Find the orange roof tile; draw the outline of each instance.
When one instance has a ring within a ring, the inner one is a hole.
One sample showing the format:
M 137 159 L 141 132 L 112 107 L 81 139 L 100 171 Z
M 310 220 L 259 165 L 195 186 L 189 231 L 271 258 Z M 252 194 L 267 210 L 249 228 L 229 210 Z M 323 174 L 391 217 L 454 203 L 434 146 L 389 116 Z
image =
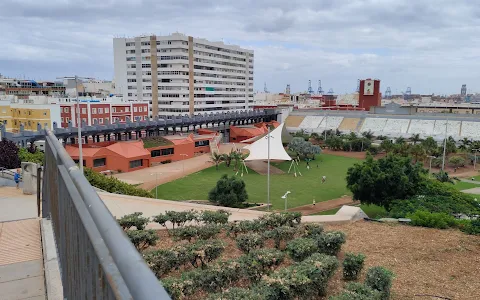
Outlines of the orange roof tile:
M 127 158 L 131 158 L 143 156 L 147 155 L 148 157 L 151 153 L 145 149 L 144 149 L 142 141 L 135 141 L 133 142 L 122 142 L 116 143 L 106 147 L 107 149 L 120 155 Z
M 96 153 L 102 149 L 103 148 L 82 148 L 82 155 L 85 157 L 91 157 L 95 156 Z M 72 157 L 78 157 L 79 155 L 79 149 L 80 148 L 68 145 L 65 148 L 68 154 Z

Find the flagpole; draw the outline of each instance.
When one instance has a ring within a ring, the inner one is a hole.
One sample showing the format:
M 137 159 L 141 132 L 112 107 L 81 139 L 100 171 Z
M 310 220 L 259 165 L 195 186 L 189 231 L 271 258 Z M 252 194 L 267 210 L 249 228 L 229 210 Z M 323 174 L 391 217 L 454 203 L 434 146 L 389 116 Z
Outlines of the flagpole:
M 270 209 L 270 128 L 268 125 L 267 142 L 267 205 L 269 211 Z

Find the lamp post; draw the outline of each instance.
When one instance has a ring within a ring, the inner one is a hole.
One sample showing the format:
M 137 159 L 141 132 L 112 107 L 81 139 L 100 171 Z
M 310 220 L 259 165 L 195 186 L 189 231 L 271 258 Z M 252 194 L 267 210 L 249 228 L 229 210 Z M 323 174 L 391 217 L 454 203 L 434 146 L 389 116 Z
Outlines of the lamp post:
M 287 191 L 281 198 L 285 200 L 284 203 L 285 201 L 285 206 L 284 210 L 287 211 L 287 198 L 289 193 L 292 193 L 289 191 Z
M 77 113 L 76 111 L 77 117 L 78 141 L 79 147 L 79 168 L 83 175 L 83 160 L 82 147 L 81 122 L 80 107 L 79 103 L 78 90 L 78 79 L 92 79 L 94 78 L 84 77 L 80 77 L 76 75 L 75 76 L 67 77 L 59 77 L 56 79 L 64 79 L 62 80 L 69 79 L 74 79 L 75 81 L 76 100 L 77 106 Z
M 267 137 L 266 135 L 267 141 L 267 205 L 269 211 L 270 209 L 270 138 L 271 140 L 270 132 L 270 128 L 271 127 L 267 126 L 268 128 Z
M 429 163 L 429 177 L 431 177 L 431 171 L 432 159 L 437 157 L 435 156 L 428 156 L 429 160 L 430 158 Z
M 472 149 L 473 152 L 474 150 L 474 170 L 476 170 L 476 154 L 479 150 L 480 152 L 480 149 L 476 148 L 478 149 Z
M 161 173 L 151 173 L 152 177 L 154 174 L 156 179 L 156 184 L 155 191 L 156 199 L 158 199 L 158 174 L 163 174 Z
M 447 134 L 448 128 L 448 116 L 447 118 L 445 128 L 445 134 L 444 145 L 442 161 L 442 171 L 444 171 L 445 163 L 446 150 L 447 138 L 448 132 Z
M 184 157 L 184 158 L 182 162 L 182 176 L 184 173 L 184 161 L 186 158 L 187 157 L 190 155 L 186 154 L 181 154 L 179 155 Z

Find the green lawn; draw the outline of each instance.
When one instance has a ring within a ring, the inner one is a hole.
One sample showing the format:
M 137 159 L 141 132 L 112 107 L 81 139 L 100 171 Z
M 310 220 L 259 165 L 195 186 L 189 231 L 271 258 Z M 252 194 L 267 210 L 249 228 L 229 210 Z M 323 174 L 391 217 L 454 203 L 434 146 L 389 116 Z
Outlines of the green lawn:
M 371 218 L 375 219 L 384 217 L 386 214 L 386 212 L 384 208 L 376 205 L 360 205 L 360 208 Z M 337 208 L 333 209 L 321 212 L 314 215 L 331 215 L 336 214 L 336 212 L 341 208 Z
M 351 158 L 322 154 L 314 161 L 310 162 L 311 169 L 307 171 L 305 162 L 301 162 L 299 168 L 303 175 L 295 178 L 293 174 L 271 175 L 271 179 L 270 198 L 274 209 L 284 209 L 284 200 L 280 198 L 288 191 L 292 192 L 288 196 L 288 208 L 290 208 L 302 205 L 311 204 L 313 199 L 319 202 L 334 199 L 350 193 L 346 186 L 345 178 L 347 169 L 360 160 Z M 234 175 L 233 166 L 228 168 L 222 163 L 217 171 L 214 166 L 171 182 L 158 186 L 159 199 L 182 200 L 203 200 L 208 199 L 208 193 L 215 185 L 218 179 L 224 174 Z M 245 181 L 250 202 L 254 203 L 259 202 L 266 202 L 267 190 L 267 176 L 261 175 L 250 170 L 248 174 L 244 174 L 243 179 Z M 289 161 L 275 165 L 286 172 L 290 165 Z M 327 182 L 323 185 L 320 180 L 323 175 L 327 176 Z
M 453 185 L 456 189 L 460 190 L 464 190 L 474 188 L 479 188 L 480 186 L 479 184 L 472 183 L 470 182 L 456 181 L 456 183 L 457 184 Z

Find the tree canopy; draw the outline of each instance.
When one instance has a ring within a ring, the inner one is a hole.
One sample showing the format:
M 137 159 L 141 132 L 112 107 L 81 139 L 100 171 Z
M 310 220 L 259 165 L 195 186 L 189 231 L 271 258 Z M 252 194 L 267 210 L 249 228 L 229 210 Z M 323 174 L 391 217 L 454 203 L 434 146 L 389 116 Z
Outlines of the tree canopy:
M 208 196 L 210 201 L 214 203 L 229 207 L 239 207 L 244 202 L 248 199 L 248 195 L 246 191 L 246 187 L 245 182 L 241 179 L 235 176 L 228 177 L 225 173 L 218 181 L 215 187 L 210 191 Z
M 18 168 L 22 165 L 21 164 L 18 154 L 19 150 L 17 146 L 11 141 L 4 139 L 3 138 L 0 142 L 0 167 L 2 167 L 8 169 L 13 169 Z
M 411 164 L 411 157 L 404 157 L 390 154 L 386 157 L 375 161 L 372 156 L 368 156 L 366 160 L 360 164 L 356 164 L 348 170 L 346 179 L 348 188 L 352 191 L 354 199 L 359 200 L 363 203 L 368 204 L 375 204 L 383 207 L 389 211 L 391 202 L 396 199 L 407 199 L 418 193 L 425 179 L 424 175 L 426 172 L 420 164 Z
M 316 145 L 314 145 L 310 142 L 306 141 L 302 138 L 298 137 L 294 137 L 288 146 L 289 150 L 296 153 L 296 154 L 302 158 L 312 158 L 316 155 L 314 154 L 319 154 L 321 151 L 320 147 Z

